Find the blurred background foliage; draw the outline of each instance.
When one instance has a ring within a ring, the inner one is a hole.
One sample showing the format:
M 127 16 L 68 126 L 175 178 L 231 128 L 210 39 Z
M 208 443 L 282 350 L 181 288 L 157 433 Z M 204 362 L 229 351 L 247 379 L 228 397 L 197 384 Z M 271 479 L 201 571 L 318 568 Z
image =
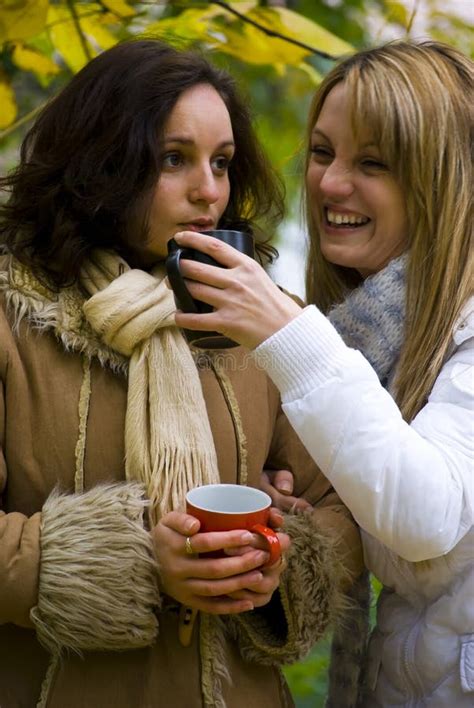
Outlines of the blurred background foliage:
M 286 180 L 288 217 L 274 239 L 283 256 L 278 274 L 279 282 L 302 295 L 304 238 L 298 226 L 299 196 L 302 174 L 302 142 L 308 105 L 320 77 L 333 65 L 335 58 L 389 39 L 407 37 L 431 37 L 453 44 L 470 56 L 474 55 L 472 0 L 235 0 L 231 2 L 188 0 L 95 0 L 0 0 L 0 174 L 16 165 L 19 144 L 29 125 L 41 108 L 80 68 L 101 51 L 128 37 L 154 36 L 180 47 L 191 47 L 205 52 L 215 62 L 236 76 L 252 107 L 258 132 L 274 164 Z M 316 708 L 324 704 L 329 643 L 328 639 L 317 647 L 306 661 L 286 671 L 298 708 Z M 378 583 L 374 580 L 374 598 L 378 591 Z

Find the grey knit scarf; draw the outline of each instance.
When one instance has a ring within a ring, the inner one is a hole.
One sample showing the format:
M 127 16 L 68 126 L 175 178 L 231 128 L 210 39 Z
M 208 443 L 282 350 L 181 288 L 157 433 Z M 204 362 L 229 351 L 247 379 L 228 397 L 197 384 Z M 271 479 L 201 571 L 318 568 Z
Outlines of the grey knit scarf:
M 401 349 L 404 333 L 407 253 L 391 261 L 382 271 L 365 279 L 362 284 L 351 292 L 345 300 L 330 311 L 328 318 L 349 347 L 359 350 L 374 368 L 382 384 L 386 386 L 392 373 Z

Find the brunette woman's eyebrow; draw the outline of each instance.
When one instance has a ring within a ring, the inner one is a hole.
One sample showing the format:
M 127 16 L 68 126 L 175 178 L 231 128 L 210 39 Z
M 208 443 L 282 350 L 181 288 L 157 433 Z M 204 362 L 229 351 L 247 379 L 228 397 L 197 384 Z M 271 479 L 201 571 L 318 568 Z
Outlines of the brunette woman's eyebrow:
M 164 140 L 164 144 L 175 143 L 185 145 L 192 145 L 196 142 L 194 139 L 170 135 L 172 136 L 166 136 Z M 224 141 L 215 147 L 217 149 L 223 149 L 229 147 L 235 148 L 235 143 L 233 140 Z

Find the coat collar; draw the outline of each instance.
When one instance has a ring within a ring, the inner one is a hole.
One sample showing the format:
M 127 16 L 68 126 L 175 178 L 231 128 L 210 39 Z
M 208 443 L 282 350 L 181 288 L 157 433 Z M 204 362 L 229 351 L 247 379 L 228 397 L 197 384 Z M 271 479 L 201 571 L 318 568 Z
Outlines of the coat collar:
M 453 339 L 456 345 L 459 346 L 469 339 L 474 337 L 474 296 L 471 296 L 465 304 L 454 326 L 453 333 Z

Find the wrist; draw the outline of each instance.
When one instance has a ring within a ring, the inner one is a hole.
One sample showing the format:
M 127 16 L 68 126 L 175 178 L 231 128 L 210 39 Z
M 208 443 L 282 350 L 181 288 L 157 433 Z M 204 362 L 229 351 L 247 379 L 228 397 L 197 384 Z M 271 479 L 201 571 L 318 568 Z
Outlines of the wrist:
M 294 300 L 285 295 L 285 301 L 280 304 L 266 321 L 260 324 L 263 325 L 254 333 L 253 340 L 249 348 L 254 349 L 286 326 L 293 320 L 301 314 L 303 308 L 298 305 Z

